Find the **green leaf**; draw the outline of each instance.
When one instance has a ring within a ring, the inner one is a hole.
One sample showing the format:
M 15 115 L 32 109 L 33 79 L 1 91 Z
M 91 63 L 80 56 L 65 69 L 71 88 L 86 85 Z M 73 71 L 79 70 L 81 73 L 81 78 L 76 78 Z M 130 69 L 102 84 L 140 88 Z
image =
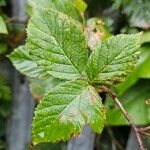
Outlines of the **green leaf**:
M 0 0 L 0 6 L 5 6 L 6 5 L 6 1 L 4 0 Z
M 115 84 L 120 83 L 120 82 L 125 80 L 126 76 L 132 71 L 136 63 L 137 58 L 137 54 L 140 53 L 138 49 L 140 45 L 140 34 L 133 35 L 129 35 L 122 34 L 115 36 L 114 36 L 107 39 L 101 43 L 96 47 L 89 60 L 87 70 L 87 74 L 90 80 L 90 82 L 98 84 Z
M 141 47 L 140 50 L 141 51 L 140 58 L 137 64 L 135 69 L 132 72 L 126 79 L 125 82 L 124 82 L 118 86 L 117 85 L 117 89 L 116 89 L 119 94 L 120 95 L 121 95 L 128 89 L 132 86 L 141 78 L 150 78 L 150 69 L 147 68 L 150 68 L 150 50 L 149 52 L 150 45 L 145 45 Z
M 39 10 L 35 10 L 33 15 L 29 23 L 28 28 L 28 34 L 27 45 L 29 52 L 36 63 L 47 71 L 47 73 L 57 78 L 66 79 L 75 79 L 81 77 L 87 62 L 88 53 L 86 40 L 83 32 L 80 26 L 78 26 L 78 23 L 73 20 L 65 15 L 54 10 L 53 9 L 47 10 L 37 9 Z
M 7 44 L 5 43 L 0 43 L 0 54 L 4 54 L 7 50 Z
M 119 9 L 119 8 L 121 5 L 123 0 L 111 0 L 113 1 L 113 5 L 112 6 L 117 9 Z
M 150 80 L 150 68 L 149 70 L 150 66 L 150 55 L 145 61 L 143 64 L 142 63 L 139 69 L 140 70 L 139 73 L 139 77 L 144 78 L 149 78 Z
M 11 98 L 11 91 L 10 87 L 9 87 L 7 82 L 4 76 L 0 75 L 0 100 L 7 101 L 9 101 Z
M 43 78 L 38 79 L 40 78 L 32 78 L 28 79 L 30 80 L 30 91 L 31 91 L 34 98 L 38 100 L 43 98 L 43 97 L 45 94 L 46 93 L 51 89 L 55 87 L 57 85 L 61 83 L 61 81 L 62 80 L 51 77 L 41 77 Z
M 146 31 L 145 33 L 144 31 L 141 37 L 141 39 L 142 43 L 146 43 L 150 42 L 150 31 Z
M 3 143 L 5 142 L 0 139 L 0 148 L 1 150 L 6 149 L 6 143 Z
M 47 94 L 45 96 L 41 101 L 37 108 L 36 108 L 34 120 L 33 125 L 33 140 L 35 144 L 42 142 L 54 142 L 62 140 L 66 140 L 77 135 L 81 132 L 84 125 L 87 124 L 95 131 L 99 133 L 101 133 L 105 123 L 105 110 L 103 105 L 101 99 L 95 89 L 87 83 L 81 80 L 76 80 L 78 81 L 73 81 L 67 82 L 58 86 L 53 89 Z
M 6 25 L 4 20 L 0 15 L 0 33 L 3 34 L 7 34 L 8 33 Z
M 134 120 L 134 123 L 137 125 L 142 125 L 149 124 L 150 122 L 150 107 L 146 104 L 146 100 L 150 98 L 150 80 L 142 80 L 140 81 L 126 92 L 120 97 L 121 101 L 121 102 L 127 111 L 131 116 Z M 110 125 L 128 125 L 128 121 L 126 121 L 126 120 L 121 112 L 116 108 L 117 106 L 113 108 L 111 107 L 113 106 L 111 102 L 113 100 L 107 99 L 106 104 L 109 109 L 106 110 L 108 110 L 107 119 L 107 123 Z
M 83 0 L 72 0 L 74 4 L 74 5 L 81 14 L 84 13 L 85 9 L 86 11 L 87 5 Z
M 112 0 L 114 1 L 114 5 L 113 6 L 118 9 L 119 9 L 120 6 L 123 10 L 123 14 L 124 12 L 129 18 L 129 22 L 132 27 L 137 27 L 145 29 L 150 29 L 150 8 L 149 10 L 150 6 L 150 1 L 148 0 Z
M 131 1 L 127 0 L 127 2 L 125 2 L 124 7 L 124 12 L 128 15 L 130 19 L 129 20 L 131 26 L 139 27 L 140 28 L 149 29 L 150 27 L 150 8 L 149 10 L 150 6 L 150 1 L 148 0 L 141 1 L 133 0 Z
M 58 11 L 62 12 L 67 15 L 71 17 L 76 20 L 81 21 L 82 21 L 82 18 L 78 11 L 74 5 L 73 2 L 72 2 L 69 0 L 45 0 L 43 1 L 39 0 L 35 0 L 32 2 L 34 7 L 37 8 L 42 8 L 46 9 L 44 8 L 48 9 L 52 8 Z
M 136 70 L 135 70 L 139 77 L 140 78 L 150 78 L 150 68 L 149 70 L 150 66 L 150 45 L 146 45 L 141 47 L 141 51 L 143 51 L 140 62 L 139 62 L 137 67 Z
M 42 68 L 38 67 L 36 63 L 31 59 L 31 57 L 26 49 L 26 46 L 21 46 L 16 49 L 8 56 L 13 63 L 13 64 L 16 68 L 18 70 L 24 74 L 31 77 L 37 77 L 44 76 L 45 74 L 45 73 Z

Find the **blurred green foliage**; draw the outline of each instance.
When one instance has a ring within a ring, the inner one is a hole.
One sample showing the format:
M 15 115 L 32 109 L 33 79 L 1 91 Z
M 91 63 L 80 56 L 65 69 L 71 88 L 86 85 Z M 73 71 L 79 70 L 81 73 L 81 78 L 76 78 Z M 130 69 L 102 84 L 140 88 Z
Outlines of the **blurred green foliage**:
M 114 0 L 114 4 L 115 8 L 119 8 L 122 7 L 123 9 L 123 13 L 125 13 L 126 14 L 128 18 L 128 22 L 129 22 L 131 26 L 136 27 L 142 28 L 145 29 L 150 29 L 150 8 L 149 10 L 150 6 L 150 1 L 148 0 Z
M 7 29 L 4 19 L 0 16 L 0 33 L 3 34 L 1 33 L 6 34 L 8 33 L 7 30 Z
M 7 117 L 10 115 L 11 109 L 11 102 L 10 104 L 11 96 L 11 91 L 9 86 L 5 78 L 1 75 L 0 76 L 0 149 L 5 149 L 6 143 L 5 144 L 6 140 L 6 130 L 7 124 L 6 126 L 7 121 Z
M 6 1 L 4 0 L 0 0 L 0 6 L 5 6 L 6 5 Z
M 146 79 L 145 79 L 138 81 L 135 85 L 130 88 L 121 96 L 120 97 L 122 103 L 133 119 L 136 125 L 141 125 L 150 124 L 150 106 L 146 104 L 146 99 L 147 101 L 150 97 L 150 80 Z M 108 109 L 107 122 L 110 125 L 127 125 L 129 124 L 125 117 L 123 115 L 118 109 L 116 105 L 115 107 L 114 105 L 110 99 L 108 98 L 106 102 L 107 108 Z

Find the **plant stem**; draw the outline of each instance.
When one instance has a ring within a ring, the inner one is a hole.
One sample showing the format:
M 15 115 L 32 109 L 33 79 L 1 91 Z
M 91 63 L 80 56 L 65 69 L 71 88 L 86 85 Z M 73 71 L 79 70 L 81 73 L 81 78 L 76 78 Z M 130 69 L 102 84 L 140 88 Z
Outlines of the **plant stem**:
M 126 111 L 121 103 L 117 97 L 114 97 L 113 99 L 118 106 L 120 110 L 121 110 L 125 117 L 128 121 L 132 128 L 134 132 L 139 146 L 140 150 L 144 150 L 144 148 L 140 135 L 138 131 L 138 129 L 135 125 L 133 121 L 127 111 Z
M 144 131 L 150 130 L 150 126 L 144 128 L 140 128 L 139 130 Z
M 141 139 L 140 135 L 139 130 L 134 123 L 128 112 L 126 111 L 119 99 L 117 95 L 111 91 L 111 89 L 106 88 L 108 87 L 103 86 L 98 90 L 103 91 L 105 91 L 114 101 L 116 103 L 120 110 L 123 114 L 124 116 L 127 120 L 131 126 L 135 134 L 137 141 L 137 142 L 139 146 L 140 150 L 145 150 L 144 147 L 144 146 Z
M 139 129 L 138 128 L 138 132 L 143 135 L 147 137 L 150 137 L 150 133 L 147 133 Z

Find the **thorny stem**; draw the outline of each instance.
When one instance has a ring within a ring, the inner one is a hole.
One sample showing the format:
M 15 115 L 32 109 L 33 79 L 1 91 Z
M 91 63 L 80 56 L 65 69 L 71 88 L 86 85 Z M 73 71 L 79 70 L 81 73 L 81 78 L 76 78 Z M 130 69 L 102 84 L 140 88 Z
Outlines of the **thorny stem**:
M 139 146 L 140 150 L 144 150 L 144 148 L 140 135 L 139 130 L 135 125 L 132 119 L 129 114 L 125 109 L 119 100 L 117 95 L 111 91 L 111 89 L 106 88 L 108 87 L 101 87 L 101 89 L 99 90 L 105 91 L 114 101 L 122 112 L 125 117 L 128 121 L 132 128 L 134 132 Z

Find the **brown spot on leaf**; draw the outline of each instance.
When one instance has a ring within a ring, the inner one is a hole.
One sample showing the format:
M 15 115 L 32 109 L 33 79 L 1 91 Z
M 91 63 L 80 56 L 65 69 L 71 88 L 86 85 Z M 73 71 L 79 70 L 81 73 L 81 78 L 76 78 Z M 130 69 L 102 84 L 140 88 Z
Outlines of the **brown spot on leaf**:
M 76 133 L 71 133 L 70 137 L 71 139 L 74 138 L 75 134 Z
M 91 103 L 91 104 L 95 104 L 97 102 L 95 97 L 93 97 L 90 93 L 89 95 L 88 93 L 87 98 Z
M 72 139 L 79 135 L 81 133 L 79 132 L 77 133 L 71 133 L 70 135 L 70 139 Z
M 58 139 L 56 142 L 56 143 L 60 143 L 63 139 L 62 137 L 62 139 Z

